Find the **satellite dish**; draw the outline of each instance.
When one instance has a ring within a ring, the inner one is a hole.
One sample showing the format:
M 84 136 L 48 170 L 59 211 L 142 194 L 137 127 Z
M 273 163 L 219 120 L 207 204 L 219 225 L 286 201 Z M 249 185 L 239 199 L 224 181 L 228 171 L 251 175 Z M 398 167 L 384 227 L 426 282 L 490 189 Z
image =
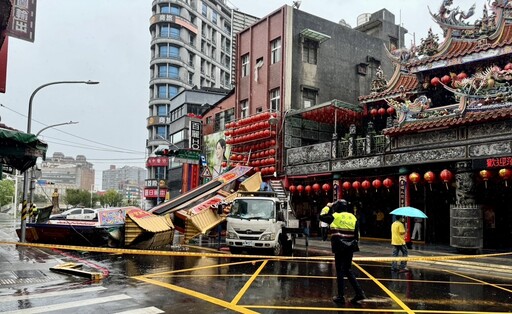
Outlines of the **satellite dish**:
M 299 8 L 301 4 L 301 0 L 295 0 L 297 1 L 293 1 L 293 6 L 295 9 L 299 9 Z

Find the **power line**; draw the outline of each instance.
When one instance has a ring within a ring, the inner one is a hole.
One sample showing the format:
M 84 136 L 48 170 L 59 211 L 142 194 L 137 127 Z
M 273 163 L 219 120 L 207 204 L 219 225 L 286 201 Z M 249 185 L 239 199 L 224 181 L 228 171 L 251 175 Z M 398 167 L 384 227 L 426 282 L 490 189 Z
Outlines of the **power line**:
M 67 146 L 81 148 L 93 150 L 102 151 L 121 153 L 132 154 L 138 154 L 145 155 L 145 152 L 129 151 L 114 149 L 103 148 L 95 146 L 91 146 L 74 142 L 64 140 L 48 136 L 45 136 L 45 138 L 49 138 L 61 142 L 50 141 L 46 141 L 46 142 L 55 144 L 60 145 L 65 145 Z M 76 144 L 78 145 L 71 145 L 67 143 Z
M 54 129 L 54 130 L 68 135 L 74 137 L 78 138 L 82 140 L 103 146 L 107 146 L 110 150 L 106 149 L 103 150 L 108 151 L 123 153 L 127 153 L 144 154 L 144 152 L 137 151 L 119 147 L 114 146 L 109 144 L 105 144 L 100 142 L 95 141 L 72 134 L 59 129 Z M 0 104 L 0 106 L 5 108 L 10 111 L 15 113 L 23 117 L 27 118 L 27 116 L 2 104 Z M 50 126 L 35 119 L 34 119 L 31 120 L 45 126 Z M 88 149 L 98 150 L 102 150 L 101 149 L 97 148 L 88 147 Z M 87 148 L 85 147 L 73 146 L 75 147 L 82 148 Z M 116 149 L 117 150 L 112 150 L 112 148 Z M 47 137 L 50 138 L 52 137 Z M 74 142 L 69 142 L 72 143 Z M 70 146 L 72 145 L 67 145 Z

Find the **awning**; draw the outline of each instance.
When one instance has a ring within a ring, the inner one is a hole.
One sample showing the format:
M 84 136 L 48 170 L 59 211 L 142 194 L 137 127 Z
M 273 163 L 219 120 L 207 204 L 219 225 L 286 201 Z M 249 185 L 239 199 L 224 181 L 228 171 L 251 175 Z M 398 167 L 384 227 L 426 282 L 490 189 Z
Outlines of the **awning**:
M 303 119 L 328 124 L 335 125 L 333 124 L 343 125 L 358 124 L 360 120 L 360 116 L 364 110 L 360 106 L 347 103 L 335 99 L 325 103 L 299 110 L 291 110 L 286 113 L 286 118 L 299 117 Z
M 303 29 L 300 33 L 302 36 L 311 40 L 317 41 L 320 44 L 331 38 L 329 35 L 323 34 L 319 32 L 309 29 Z
M 24 133 L 12 128 L 8 127 L 4 124 L 0 124 L 0 163 L 6 165 L 11 166 L 20 171 L 23 172 L 35 165 L 37 158 L 42 157 L 40 158 L 46 159 L 47 144 L 41 141 L 33 134 Z

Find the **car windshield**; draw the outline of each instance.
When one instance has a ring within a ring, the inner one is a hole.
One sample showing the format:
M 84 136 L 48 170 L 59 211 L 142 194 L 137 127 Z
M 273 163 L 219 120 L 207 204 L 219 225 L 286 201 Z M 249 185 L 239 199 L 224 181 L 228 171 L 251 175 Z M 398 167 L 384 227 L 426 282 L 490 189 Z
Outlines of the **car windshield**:
M 233 203 L 230 216 L 234 218 L 251 219 L 274 219 L 275 213 L 274 209 L 275 205 L 274 201 L 270 200 L 260 199 L 236 199 Z

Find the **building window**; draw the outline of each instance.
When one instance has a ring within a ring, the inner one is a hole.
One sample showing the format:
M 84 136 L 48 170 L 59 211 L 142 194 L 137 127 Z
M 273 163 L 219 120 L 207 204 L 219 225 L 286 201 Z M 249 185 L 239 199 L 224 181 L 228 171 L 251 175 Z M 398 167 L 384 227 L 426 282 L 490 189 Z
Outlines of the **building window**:
M 176 6 L 171 6 L 171 8 L 170 12 L 172 15 L 176 15 L 179 16 L 180 14 L 180 8 Z
M 168 5 L 164 5 L 166 6 L 162 6 L 160 9 L 160 13 L 163 14 L 168 14 L 170 13 L 170 9 Z
M 168 57 L 172 58 L 179 59 L 179 48 L 175 46 L 170 46 L 169 49 L 169 53 Z
M 241 61 L 242 65 L 241 70 L 241 77 L 245 77 L 249 75 L 249 55 L 247 54 L 243 56 Z
M 273 111 L 280 111 L 280 89 L 278 88 L 276 89 L 271 90 L 270 95 L 270 109 Z
M 213 117 L 209 116 L 207 117 L 206 118 L 206 124 L 208 125 L 212 123 L 212 118 Z
M 217 22 L 218 16 L 217 12 L 213 11 L 212 12 L 212 21 L 216 26 Z
M 249 104 L 248 100 L 242 100 L 240 104 L 241 114 L 241 118 L 245 118 L 248 117 L 249 109 Z
M 179 40 L 180 36 L 180 29 L 175 27 L 171 27 L 170 30 L 170 37 L 173 38 L 178 38 Z
M 157 88 L 158 98 L 161 98 L 166 99 L 171 98 L 177 95 L 179 90 L 178 87 L 171 85 L 159 85 Z
M 279 38 L 274 40 L 271 43 L 271 64 L 277 63 L 277 62 L 281 61 L 281 39 Z
M 162 27 L 161 25 L 160 32 L 160 37 L 169 37 L 170 35 L 170 27 L 167 25 L 163 25 Z
M 207 7 L 206 3 L 203 2 L 202 7 L 202 15 L 206 17 L 207 16 L 208 6 Z
M 316 105 L 316 100 L 318 92 L 318 91 L 313 89 L 303 88 L 302 94 L 303 102 L 303 108 L 308 108 Z
M 226 111 L 226 123 L 231 122 L 235 120 L 235 112 L 234 108 L 232 108 L 227 110 Z
M 216 114 L 215 115 L 214 133 L 215 132 L 225 129 L 225 122 L 226 124 L 225 117 L 225 112 L 223 111 Z
M 179 88 L 175 86 L 169 86 L 169 95 L 170 97 L 168 98 L 172 98 L 174 97 L 178 94 Z
M 156 134 L 157 136 L 155 137 L 159 138 L 161 137 L 165 139 L 167 135 L 166 132 L 166 126 L 157 126 L 156 129 Z
M 160 116 L 166 116 L 168 115 L 167 106 L 165 105 L 158 105 L 157 108 L 157 115 Z
M 182 130 L 177 132 L 173 134 L 172 134 L 171 138 L 171 142 L 174 144 L 184 140 L 185 139 L 184 135 L 184 131 Z
M 303 61 L 304 63 L 317 64 L 317 56 L 318 42 L 305 38 L 303 44 Z

